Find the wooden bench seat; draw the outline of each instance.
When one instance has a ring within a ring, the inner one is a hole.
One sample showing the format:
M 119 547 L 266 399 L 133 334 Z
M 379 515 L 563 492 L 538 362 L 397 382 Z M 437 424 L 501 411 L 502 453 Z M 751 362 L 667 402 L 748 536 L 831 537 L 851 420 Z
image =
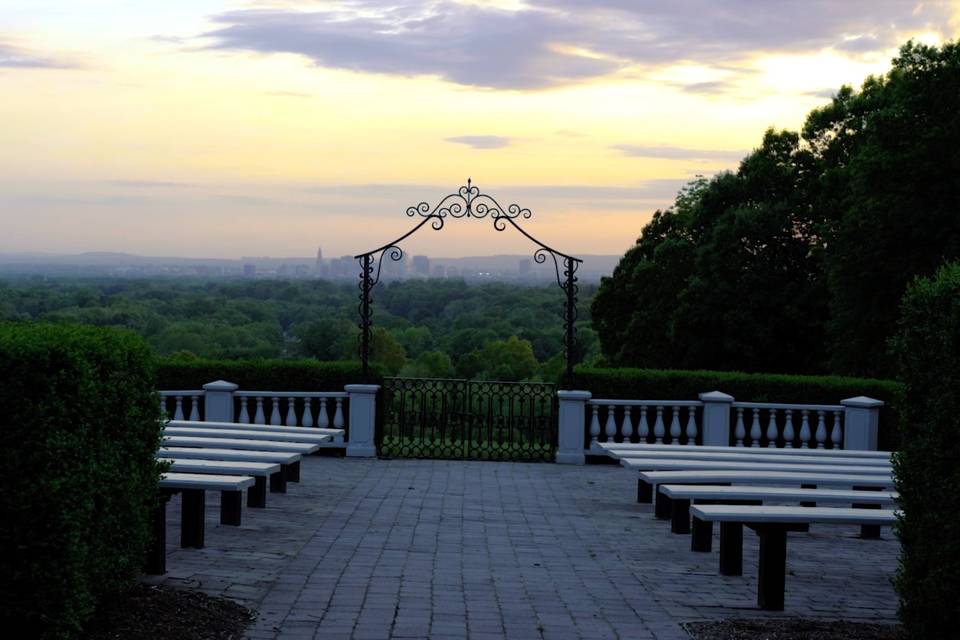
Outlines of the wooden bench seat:
M 762 504 L 766 501 L 806 501 L 816 504 L 849 504 L 856 508 L 879 508 L 883 505 L 893 505 L 899 494 L 891 491 L 745 486 L 703 485 L 668 485 L 658 485 L 658 492 L 670 498 L 671 510 L 671 532 L 679 534 L 691 533 L 689 508 L 692 504 Z M 712 546 L 712 522 L 695 521 L 691 543 L 692 551 L 709 552 Z M 869 525 L 862 525 L 861 537 L 876 537 L 880 533 Z
M 176 428 L 203 428 L 254 431 L 260 431 L 268 433 L 275 433 L 327 435 L 332 438 L 345 435 L 344 429 L 274 425 L 209 421 L 170 420 L 166 426 Z
M 804 455 L 789 456 L 777 455 L 766 455 L 762 453 L 744 453 L 751 450 L 731 449 L 723 452 L 701 451 L 693 447 L 684 448 L 673 447 L 669 450 L 629 449 L 612 449 L 607 452 L 610 457 L 620 460 L 636 458 L 659 459 L 665 458 L 675 459 L 728 462 L 748 461 L 752 462 L 860 466 L 890 468 L 892 463 L 886 458 Z
M 262 431 L 237 429 L 202 428 L 197 427 L 166 427 L 164 431 L 165 435 L 241 439 L 282 442 L 321 444 L 329 441 L 333 438 L 328 435 L 308 433 L 303 429 L 304 433 L 274 433 Z
M 162 444 L 167 446 L 213 448 L 297 453 L 305 455 L 316 452 L 320 448 L 317 444 L 305 443 L 278 442 L 265 440 L 254 440 L 217 437 L 176 436 L 165 433 Z
M 302 458 L 302 454 L 294 453 L 248 450 L 238 450 L 223 448 L 199 448 L 162 446 L 157 453 L 158 457 L 189 459 L 200 459 L 234 461 L 267 462 L 280 464 L 285 478 L 288 482 L 299 482 L 300 462 Z
M 724 568 L 724 552 L 732 553 L 735 547 L 739 547 L 740 562 L 742 566 L 742 526 L 747 525 L 760 536 L 758 589 L 757 602 L 761 609 L 783 611 L 786 567 L 786 546 L 787 532 L 813 523 L 889 526 L 896 522 L 897 512 L 893 510 L 875 510 L 815 507 L 726 505 L 695 505 L 690 508 L 694 519 L 721 523 L 721 574 Z M 733 526 L 725 529 L 724 525 L 735 525 L 740 534 L 736 544 L 724 541 L 725 534 L 736 536 Z M 734 564 L 729 558 L 726 565 Z
M 153 516 L 153 538 L 146 561 L 146 574 L 157 575 L 165 574 L 166 542 L 166 506 L 171 496 L 177 493 L 183 493 L 181 512 L 181 547 L 203 548 L 204 544 L 204 533 L 205 491 L 210 490 L 221 491 L 220 523 L 226 525 L 239 526 L 241 522 L 242 491 L 254 485 L 256 478 L 249 476 L 225 475 L 205 475 L 188 473 L 168 472 L 161 475 L 159 483 L 160 494 L 157 499 Z
M 749 455 L 815 456 L 826 457 L 837 456 L 846 457 L 879 458 L 890 459 L 891 451 L 872 451 L 837 449 L 781 448 L 765 447 L 695 446 L 667 445 L 663 444 L 621 443 L 607 442 L 605 443 L 595 443 L 595 447 L 604 452 L 614 450 L 662 450 L 666 451 L 689 450 L 708 452 L 737 452 Z
M 158 458 L 161 462 L 170 462 L 170 471 L 181 473 L 225 475 L 242 475 L 254 477 L 255 483 L 248 491 L 248 507 L 259 508 L 265 507 L 267 478 L 269 477 L 270 491 L 277 493 L 286 493 L 286 484 L 280 464 L 274 463 L 234 461 L 203 459 Z

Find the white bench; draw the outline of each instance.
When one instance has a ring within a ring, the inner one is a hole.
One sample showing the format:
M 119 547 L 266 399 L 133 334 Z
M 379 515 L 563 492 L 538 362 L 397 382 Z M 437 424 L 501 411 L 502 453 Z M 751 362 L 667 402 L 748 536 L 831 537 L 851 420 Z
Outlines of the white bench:
M 242 490 L 255 484 L 255 477 L 230 475 L 206 475 L 168 472 L 161 475 L 159 482 L 160 494 L 155 505 L 153 517 L 153 539 L 148 551 L 145 571 L 152 576 L 165 574 L 166 542 L 166 505 L 172 495 L 179 492 L 183 493 L 181 517 L 181 547 L 203 548 L 204 544 L 204 530 L 205 494 L 206 490 L 217 490 L 221 492 L 220 524 L 236 526 L 241 524 Z
M 619 463 L 630 470 L 657 471 L 686 470 L 779 471 L 815 472 L 833 474 L 853 474 L 890 476 L 892 472 L 891 467 L 859 466 L 836 464 L 808 464 L 791 459 L 780 462 L 727 461 L 712 461 L 665 458 L 622 458 Z
M 834 449 L 775 448 L 714 446 L 695 446 L 635 443 L 623 443 L 608 442 L 604 443 L 595 443 L 596 447 L 605 452 L 616 450 L 681 450 L 691 450 L 707 452 L 736 452 L 747 454 L 797 456 L 795 455 L 828 457 L 834 456 L 890 459 L 891 452 L 885 451 L 873 451 Z
M 170 471 L 180 473 L 226 475 L 241 475 L 254 477 L 255 482 L 248 492 L 248 507 L 261 508 L 265 507 L 267 478 L 269 477 L 271 492 L 280 493 L 286 493 L 286 484 L 280 464 L 274 463 L 196 459 L 158 458 L 159 462 L 170 462 Z
M 299 482 L 300 462 L 303 456 L 298 453 L 293 453 L 249 450 L 236 450 L 224 448 L 199 448 L 162 446 L 159 450 L 157 456 L 169 458 L 259 462 L 280 463 L 285 479 L 289 482 Z
M 747 461 L 752 462 L 858 466 L 890 468 L 892 463 L 889 459 L 868 457 L 825 456 L 799 454 L 795 456 L 769 455 L 762 453 L 746 453 L 749 449 L 742 450 L 732 449 L 723 452 L 701 451 L 696 448 L 687 448 L 673 447 L 672 450 L 626 449 L 612 449 L 607 452 L 609 456 L 618 460 L 639 458 L 656 459 L 676 459 L 727 462 Z
M 765 501 L 808 501 L 814 504 L 850 504 L 857 508 L 879 508 L 883 505 L 893 505 L 899 496 L 896 492 L 887 491 L 777 487 L 704 485 L 658 485 L 658 492 L 671 500 L 671 532 L 678 534 L 691 533 L 689 509 L 692 503 L 701 504 L 761 504 Z M 691 550 L 708 553 L 712 546 L 712 523 L 695 520 L 691 541 Z M 880 532 L 867 524 L 861 528 L 861 537 L 877 537 Z
M 163 436 L 162 445 L 169 446 L 230 449 L 297 453 L 305 455 L 316 452 L 320 448 L 317 444 L 303 443 L 278 442 L 263 440 L 253 440 L 219 437 L 176 436 L 167 434 Z
M 293 434 L 283 433 L 271 433 L 253 430 L 208 428 L 188 427 L 166 427 L 164 431 L 165 435 L 241 439 L 282 442 L 322 444 L 331 440 L 331 436 L 327 435 L 311 433 L 297 433 Z
M 735 523 L 741 531 L 740 554 L 742 558 L 742 524 L 757 532 L 760 538 L 758 588 L 757 603 L 761 609 L 783 611 L 786 564 L 786 547 L 787 531 L 796 530 L 797 525 L 807 525 L 815 523 L 890 526 L 896 522 L 897 512 L 893 510 L 872 510 L 837 508 L 811 508 L 784 506 L 699 505 L 690 508 L 694 519 L 721 523 L 721 567 L 725 548 L 732 548 L 732 544 L 724 544 L 724 523 Z
M 166 426 L 176 428 L 203 428 L 254 431 L 261 431 L 269 433 L 278 433 L 326 435 L 332 437 L 342 437 L 346 432 L 342 429 L 321 428 L 313 427 L 298 427 L 245 423 L 237 423 L 213 421 L 170 420 Z

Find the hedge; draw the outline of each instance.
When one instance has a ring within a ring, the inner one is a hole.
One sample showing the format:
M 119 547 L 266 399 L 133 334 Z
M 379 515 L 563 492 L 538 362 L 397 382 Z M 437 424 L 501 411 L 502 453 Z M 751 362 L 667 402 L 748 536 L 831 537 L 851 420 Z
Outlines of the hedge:
M 362 382 L 362 371 L 360 363 L 351 361 L 323 362 L 312 360 L 289 360 L 267 359 L 237 361 L 232 360 L 180 359 L 170 358 L 161 361 L 158 366 L 157 385 L 158 390 L 177 390 L 200 389 L 204 384 L 221 379 L 237 384 L 241 390 L 312 391 L 342 391 L 344 385 Z M 371 366 L 369 383 L 380 384 L 383 378 L 381 370 L 375 366 Z
M 911 433 L 893 462 L 902 515 L 896 529 L 901 541 L 900 565 L 895 583 L 900 597 L 900 616 L 909 637 L 917 639 L 957 637 L 960 619 L 957 597 L 960 591 L 960 467 L 960 306 L 960 263 L 943 267 L 932 279 L 915 281 L 904 296 L 898 334 L 893 342 L 901 376 L 907 387 L 904 415 Z
M 121 330 L 61 325 L 0 324 L 0 459 L 3 489 L 0 493 L 0 576 L 0 629 L 31 629 L 31 637 L 60 638 L 77 636 L 97 604 L 133 585 L 143 566 L 160 469 L 154 457 L 162 435 L 150 348 L 135 334 Z
M 842 399 L 863 395 L 885 401 L 880 417 L 879 448 L 885 450 L 897 449 L 901 407 L 904 389 L 903 385 L 895 381 L 831 376 L 812 376 L 769 374 L 749 374 L 741 372 L 669 370 L 626 368 L 592 368 L 580 366 L 576 368 L 574 374 L 574 388 L 590 391 L 594 397 L 609 398 L 696 399 L 700 393 L 718 390 L 729 394 L 739 401 L 837 404 Z

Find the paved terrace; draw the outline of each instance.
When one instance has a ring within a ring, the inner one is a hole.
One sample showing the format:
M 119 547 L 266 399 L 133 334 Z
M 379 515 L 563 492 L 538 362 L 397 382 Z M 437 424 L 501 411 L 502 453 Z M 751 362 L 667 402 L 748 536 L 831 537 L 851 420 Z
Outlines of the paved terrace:
M 242 528 L 219 526 L 216 494 L 208 496 L 206 549 L 179 550 L 179 499 L 169 504 L 168 575 L 150 581 L 196 589 L 231 598 L 260 611 L 258 621 L 250 627 L 249 638 L 383 639 L 388 638 L 558 639 L 563 638 L 687 638 L 679 623 L 709 618 L 796 616 L 893 622 L 897 600 L 890 584 L 899 546 L 887 529 L 882 540 L 858 540 L 856 527 L 812 526 L 811 533 L 789 535 L 786 610 L 782 615 L 755 609 L 757 536 L 745 530 L 744 577 L 719 577 L 716 538 L 712 554 L 692 554 L 689 537 L 669 534 L 669 523 L 653 520 L 651 506 L 635 504 L 635 475 L 619 467 L 420 460 L 367 461 L 312 457 L 303 461 L 302 483 L 291 485 L 286 495 L 270 494 L 266 510 L 244 509 Z

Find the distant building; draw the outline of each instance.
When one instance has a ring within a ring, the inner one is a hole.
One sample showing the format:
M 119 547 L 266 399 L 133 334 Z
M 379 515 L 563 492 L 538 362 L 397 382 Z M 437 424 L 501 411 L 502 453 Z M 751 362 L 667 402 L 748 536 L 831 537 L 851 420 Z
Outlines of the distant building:
M 457 267 L 453 266 L 448 266 L 446 270 L 446 278 L 456 278 L 460 276 L 460 271 Z
M 315 267 L 315 274 L 318 276 L 322 276 L 324 271 L 323 266 L 322 248 L 318 247 L 316 258 Z
M 256 265 L 248 263 L 243 265 L 243 276 L 246 277 L 251 277 L 251 278 L 256 276 Z
M 423 255 L 415 255 L 412 259 L 412 269 L 415 275 L 428 276 L 430 271 L 430 262 L 428 257 Z
M 431 277 L 440 278 L 444 278 L 446 275 L 446 267 L 441 264 L 434 264 L 430 271 Z

